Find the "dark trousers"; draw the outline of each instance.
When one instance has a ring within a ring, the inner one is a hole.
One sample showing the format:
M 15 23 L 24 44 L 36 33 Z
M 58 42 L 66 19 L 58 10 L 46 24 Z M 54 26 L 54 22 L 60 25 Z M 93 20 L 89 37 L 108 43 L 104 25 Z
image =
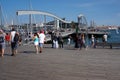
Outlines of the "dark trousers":
M 61 40 L 59 43 L 59 47 L 62 48 L 63 48 L 63 42 Z

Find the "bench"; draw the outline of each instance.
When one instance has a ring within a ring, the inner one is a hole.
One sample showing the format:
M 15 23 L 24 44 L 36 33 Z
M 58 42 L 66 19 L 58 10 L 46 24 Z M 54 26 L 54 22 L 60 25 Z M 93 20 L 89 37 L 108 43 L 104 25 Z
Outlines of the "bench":
M 105 47 L 109 47 L 111 49 L 114 47 L 120 47 L 120 43 L 110 43 L 98 42 L 97 44 L 96 42 L 96 47 L 101 46 L 104 48 Z

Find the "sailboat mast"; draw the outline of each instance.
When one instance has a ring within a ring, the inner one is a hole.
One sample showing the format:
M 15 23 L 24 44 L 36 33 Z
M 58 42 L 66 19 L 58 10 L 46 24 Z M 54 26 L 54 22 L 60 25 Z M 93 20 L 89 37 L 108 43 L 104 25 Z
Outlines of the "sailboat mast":
M 29 20 L 30 30 L 32 34 L 32 14 L 30 14 L 29 16 Z M 29 0 L 29 8 L 31 11 L 31 0 Z
M 0 4 L 0 19 L 1 25 L 0 23 L 1 27 L 3 25 L 2 22 L 3 24 L 2 19 L 2 9 Z

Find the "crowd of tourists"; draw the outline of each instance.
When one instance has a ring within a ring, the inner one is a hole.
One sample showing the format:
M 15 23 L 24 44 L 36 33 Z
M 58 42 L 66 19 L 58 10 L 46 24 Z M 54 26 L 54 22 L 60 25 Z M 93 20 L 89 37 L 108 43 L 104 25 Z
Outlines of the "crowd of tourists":
M 19 33 L 13 28 L 12 29 L 9 33 L 5 33 L 1 28 L 0 31 L 0 56 L 3 57 L 4 55 L 4 51 L 5 53 L 6 46 L 10 46 L 11 48 L 11 56 L 15 56 L 17 53 L 18 46 L 21 45 L 22 39 Z M 42 53 L 43 49 L 43 46 L 46 40 L 46 37 L 43 30 L 39 30 L 41 31 L 34 33 L 31 37 L 31 38 L 33 41 L 33 43 L 35 47 L 36 54 L 41 53 Z M 68 36 L 67 39 L 67 44 L 69 49 L 71 45 L 71 42 L 74 42 L 75 45 L 74 46 L 75 49 L 77 49 L 81 50 L 82 48 L 86 49 L 87 47 L 86 42 L 87 44 L 86 39 L 86 38 L 85 34 L 81 34 L 77 35 L 73 38 L 72 36 Z M 53 32 L 55 33 L 51 33 L 51 47 L 56 49 L 59 48 L 64 48 L 64 42 L 65 42 L 62 36 L 62 33 Z M 93 35 L 91 35 L 90 42 L 91 42 L 91 46 L 89 47 L 96 48 L 96 44 L 98 41 L 98 39 Z M 107 34 L 106 34 L 104 35 L 103 36 L 103 42 L 107 42 Z
M 21 45 L 22 38 L 21 37 L 19 33 L 13 28 L 12 29 L 10 32 L 6 33 L 1 29 L 0 30 L 0 57 L 3 57 L 4 55 L 4 51 L 5 53 L 6 46 L 10 46 L 11 48 L 11 56 L 15 56 L 17 53 L 18 46 Z M 36 33 L 34 33 L 34 35 L 32 37 L 36 51 L 36 54 L 41 53 L 42 53 L 42 50 L 45 39 L 45 36 L 44 31 L 41 30 L 40 32 Z

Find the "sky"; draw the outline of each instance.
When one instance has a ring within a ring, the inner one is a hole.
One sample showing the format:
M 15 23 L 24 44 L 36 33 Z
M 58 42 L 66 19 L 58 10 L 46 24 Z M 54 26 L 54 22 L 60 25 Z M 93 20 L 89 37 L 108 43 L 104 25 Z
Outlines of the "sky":
M 94 21 L 96 25 L 115 25 L 119 26 L 120 24 L 120 0 L 0 0 L 0 4 L 2 8 L 2 12 L 4 19 L 4 21 L 10 24 L 12 20 L 19 22 L 19 23 L 23 23 L 28 21 L 28 20 L 27 16 L 19 16 L 16 21 L 16 12 L 19 10 L 34 10 L 48 12 L 53 14 L 61 18 L 65 18 L 68 21 L 73 21 L 77 22 L 77 19 L 78 15 L 82 14 L 86 17 L 88 25 L 89 25 L 91 21 Z M 34 17 L 35 20 L 39 22 L 43 21 L 39 18 L 41 17 L 42 18 L 41 14 L 40 17 Z M 51 20 L 51 17 L 48 17 L 48 19 L 50 18 Z M 31 8 L 30 6 L 31 3 Z

